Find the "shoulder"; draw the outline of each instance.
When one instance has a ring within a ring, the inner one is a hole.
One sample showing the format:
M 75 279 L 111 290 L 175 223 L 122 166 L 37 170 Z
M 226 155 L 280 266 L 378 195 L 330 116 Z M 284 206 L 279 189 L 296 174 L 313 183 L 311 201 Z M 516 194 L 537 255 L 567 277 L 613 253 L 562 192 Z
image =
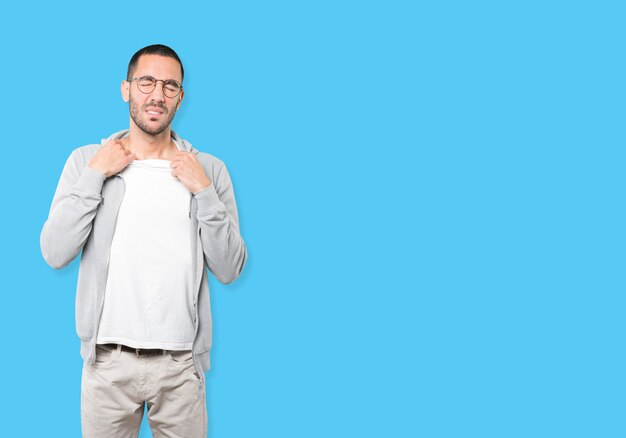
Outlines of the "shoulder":
M 176 134 L 174 134 L 176 139 L 179 139 L 183 145 L 183 149 L 188 151 L 192 153 L 200 163 L 203 167 L 207 173 L 213 173 L 221 171 L 221 169 L 225 168 L 225 165 L 223 161 L 211 154 L 201 151 L 193 146 L 188 140 L 182 139 Z
M 97 152 L 102 146 L 101 144 L 91 144 L 79 147 L 73 150 L 68 159 L 70 161 L 78 165 L 78 164 L 82 163 L 86 164 Z
M 101 145 L 99 144 L 92 144 L 88 145 L 82 146 L 73 150 L 67 159 L 64 168 L 64 172 L 70 172 L 77 175 L 80 175 L 91 159 L 96 153 L 100 149 Z
M 218 183 L 222 180 L 226 180 L 230 178 L 225 164 L 222 160 L 211 154 L 203 152 L 196 148 L 187 140 L 181 138 L 176 134 L 174 133 L 176 139 L 181 141 L 185 150 L 190 151 L 196 158 L 212 181 Z
M 119 139 L 125 136 L 129 131 L 126 129 L 114 133 L 105 138 L 102 138 L 100 143 L 94 143 L 85 145 L 77 148 L 72 151 L 68 160 L 78 164 L 83 163 L 85 166 L 89 161 L 98 151 L 106 142 L 112 139 Z
M 198 160 L 202 165 L 203 167 L 208 168 L 221 168 L 226 166 L 223 161 L 211 154 L 195 150 L 194 151 L 195 155 Z

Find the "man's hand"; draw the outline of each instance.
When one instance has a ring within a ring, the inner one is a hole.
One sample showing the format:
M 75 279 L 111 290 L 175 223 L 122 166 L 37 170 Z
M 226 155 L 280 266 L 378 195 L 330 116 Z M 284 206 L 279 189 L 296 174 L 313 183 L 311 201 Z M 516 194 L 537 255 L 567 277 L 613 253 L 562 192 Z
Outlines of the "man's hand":
M 179 180 L 190 192 L 195 193 L 210 186 L 211 182 L 196 157 L 192 153 L 179 151 L 174 156 L 171 163 L 172 171 L 172 175 L 179 179 Z
M 105 177 L 109 177 L 117 173 L 123 169 L 132 161 L 136 159 L 135 154 L 125 147 L 123 145 L 121 140 L 115 140 L 115 139 L 108 142 L 100 148 L 94 157 L 90 161 L 88 166 L 96 170 L 105 175 Z

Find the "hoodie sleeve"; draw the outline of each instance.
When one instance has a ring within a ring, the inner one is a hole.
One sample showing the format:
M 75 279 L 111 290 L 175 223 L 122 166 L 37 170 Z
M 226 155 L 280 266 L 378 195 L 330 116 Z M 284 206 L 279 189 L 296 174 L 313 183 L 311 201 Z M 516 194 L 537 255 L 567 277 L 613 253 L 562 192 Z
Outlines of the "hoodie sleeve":
M 240 274 L 247 259 L 247 249 L 239 231 L 239 225 L 237 209 L 232 183 L 227 168 L 223 164 L 214 176 L 211 186 L 194 194 L 198 204 L 197 217 L 199 223 L 201 240 L 206 264 L 219 281 L 225 284 L 232 283 Z
M 41 234 L 40 241 L 42 254 L 45 260 L 52 268 L 59 269 L 65 267 L 77 256 L 83 247 L 92 229 L 92 223 L 102 199 L 101 193 L 105 176 L 93 169 L 86 166 L 86 160 L 80 150 L 74 150 L 66 162 L 53 199 L 48 218 L 44 224 Z

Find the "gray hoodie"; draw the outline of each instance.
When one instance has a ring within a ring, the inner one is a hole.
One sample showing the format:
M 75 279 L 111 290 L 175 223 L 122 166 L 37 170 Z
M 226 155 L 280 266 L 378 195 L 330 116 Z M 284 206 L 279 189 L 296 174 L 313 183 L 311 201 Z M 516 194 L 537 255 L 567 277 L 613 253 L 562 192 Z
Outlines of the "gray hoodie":
M 125 130 L 112 135 L 98 144 L 81 147 L 73 151 L 65 165 L 53 199 L 50 211 L 41 233 L 41 248 L 44 259 L 52 268 L 59 269 L 65 267 L 82 251 L 76 295 L 76 328 L 81 341 L 81 355 L 85 362 L 91 365 L 95 360 L 95 348 L 99 323 L 103 307 L 110 251 L 118 210 L 125 191 L 124 181 L 118 174 L 108 178 L 86 165 L 101 146 L 111 139 L 120 139 L 126 137 L 129 131 Z M 209 369 L 212 332 L 212 324 L 206 266 L 224 284 L 232 282 L 240 275 L 247 258 L 247 250 L 239 231 L 238 217 L 233 188 L 229 174 L 223 162 L 211 155 L 198 151 L 172 131 L 172 136 L 181 149 L 195 154 L 212 183 L 210 187 L 193 194 L 190 207 L 190 228 L 192 247 L 193 276 L 196 287 L 193 352 L 195 369 L 203 372 Z

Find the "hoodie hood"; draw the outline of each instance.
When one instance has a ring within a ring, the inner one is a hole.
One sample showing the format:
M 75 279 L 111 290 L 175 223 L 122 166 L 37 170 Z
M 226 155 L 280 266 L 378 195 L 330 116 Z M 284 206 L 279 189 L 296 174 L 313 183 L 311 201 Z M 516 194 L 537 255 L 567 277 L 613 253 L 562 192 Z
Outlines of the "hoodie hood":
M 187 141 L 181 138 L 171 129 L 171 137 L 179 147 L 180 151 L 192 152 L 194 155 L 198 153 L 198 150 L 194 149 L 191 144 Z M 115 139 L 122 139 L 128 136 L 130 130 L 126 129 L 117 132 L 111 135 L 107 138 L 103 138 L 101 141 L 102 146 L 109 141 Z

